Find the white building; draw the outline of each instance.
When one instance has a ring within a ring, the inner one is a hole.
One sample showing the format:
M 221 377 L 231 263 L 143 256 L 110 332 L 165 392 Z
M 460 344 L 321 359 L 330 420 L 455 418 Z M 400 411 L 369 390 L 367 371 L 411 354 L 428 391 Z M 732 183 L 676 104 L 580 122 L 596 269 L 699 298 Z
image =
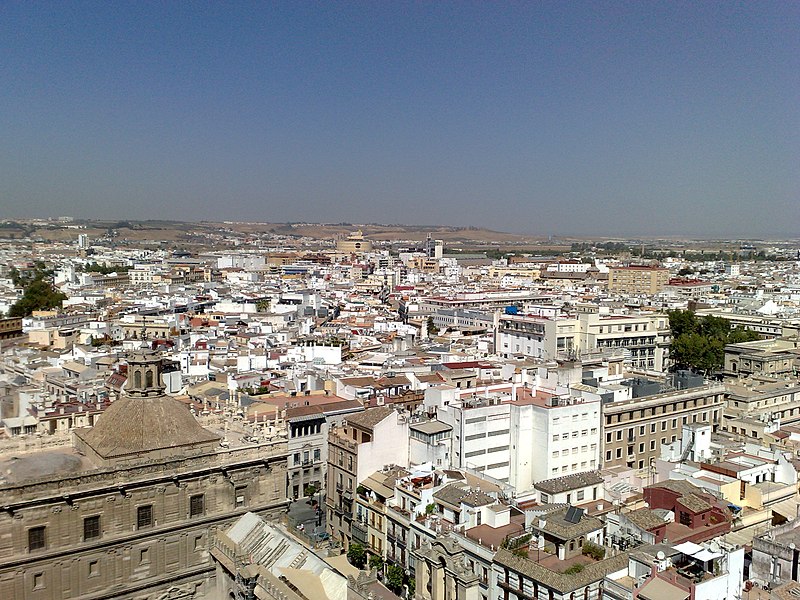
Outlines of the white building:
M 522 495 L 531 490 L 537 482 L 598 469 L 600 459 L 600 447 L 601 409 L 599 401 L 554 394 L 545 392 L 531 393 L 527 390 L 521 390 L 511 407 L 512 464 L 509 483 Z
M 523 388 L 515 385 L 489 391 L 445 386 L 425 389 L 425 407 L 430 412 L 435 412 L 438 420 L 452 428 L 450 463 L 452 467 L 473 469 L 513 487 L 520 497 L 532 493 L 536 482 L 598 469 L 600 459 L 601 411 L 599 399 L 569 396 L 567 388 L 559 388 L 558 392 Z
M 501 356 L 552 359 L 571 359 L 597 350 L 620 349 L 625 353 L 632 367 L 662 372 L 666 365 L 670 340 L 668 316 L 661 314 L 603 314 L 589 310 L 573 316 L 562 316 L 552 317 L 504 314 L 499 316 L 496 339 L 496 349 Z

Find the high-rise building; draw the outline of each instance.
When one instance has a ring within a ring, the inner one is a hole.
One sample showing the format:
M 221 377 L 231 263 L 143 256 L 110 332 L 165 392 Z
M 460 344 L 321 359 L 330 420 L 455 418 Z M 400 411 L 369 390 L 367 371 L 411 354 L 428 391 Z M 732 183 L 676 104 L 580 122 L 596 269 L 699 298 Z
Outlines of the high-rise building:
M 608 289 L 610 293 L 638 295 L 656 295 L 669 283 L 669 270 L 661 267 L 635 266 L 609 267 Z

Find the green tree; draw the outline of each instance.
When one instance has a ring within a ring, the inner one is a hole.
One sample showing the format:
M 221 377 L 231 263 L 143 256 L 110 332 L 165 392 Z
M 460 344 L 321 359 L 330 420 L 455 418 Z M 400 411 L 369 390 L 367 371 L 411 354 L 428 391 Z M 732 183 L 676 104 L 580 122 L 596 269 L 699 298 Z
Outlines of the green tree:
M 40 310 L 45 310 L 60 307 L 62 303 L 68 296 L 55 289 L 51 283 L 42 279 L 38 279 L 33 281 L 26 286 L 22 296 L 9 310 L 9 317 L 25 317 L 31 315 L 33 311 Z
M 347 560 L 354 566 L 362 570 L 365 565 L 367 559 L 364 547 L 359 542 L 353 542 L 350 546 L 347 552 Z
M 735 327 L 730 333 L 728 337 L 728 344 L 735 344 L 758 340 L 759 336 L 757 332 L 751 330 L 747 330 L 741 327 Z
M 758 334 L 752 331 L 732 327 L 731 322 L 724 318 L 709 316 L 698 318 L 690 311 L 677 311 L 668 312 L 672 334 L 670 353 L 676 367 L 689 368 L 709 374 L 724 365 L 724 345 L 758 339 Z
M 384 561 L 380 555 L 370 555 L 368 563 L 370 570 L 375 569 L 381 572 L 383 568 Z
M 673 338 L 678 337 L 684 334 L 695 332 L 698 328 L 697 320 L 693 311 L 688 311 L 676 310 L 672 310 L 667 312 L 672 333 Z
M 387 569 L 385 583 L 390 590 L 399 595 L 402 590 L 404 577 L 404 571 L 399 565 L 390 565 Z

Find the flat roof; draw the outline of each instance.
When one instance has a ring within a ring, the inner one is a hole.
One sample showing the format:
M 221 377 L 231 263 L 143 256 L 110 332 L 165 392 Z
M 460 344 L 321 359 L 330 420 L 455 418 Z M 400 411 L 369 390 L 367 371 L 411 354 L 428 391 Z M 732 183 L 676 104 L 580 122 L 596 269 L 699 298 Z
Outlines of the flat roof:
M 446 424 L 436 420 L 417 423 L 413 423 L 409 425 L 410 429 L 424 433 L 429 435 L 452 430 L 452 427 Z

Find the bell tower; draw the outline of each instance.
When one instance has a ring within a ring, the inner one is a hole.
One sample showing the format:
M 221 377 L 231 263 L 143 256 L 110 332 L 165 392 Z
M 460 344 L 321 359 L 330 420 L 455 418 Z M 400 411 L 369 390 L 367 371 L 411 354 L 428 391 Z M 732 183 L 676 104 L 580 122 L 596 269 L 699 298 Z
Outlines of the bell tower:
M 128 359 L 128 377 L 123 391 L 129 396 L 135 398 L 143 398 L 163 395 L 165 387 L 161 381 L 162 359 L 153 352 L 140 351 L 131 355 Z

